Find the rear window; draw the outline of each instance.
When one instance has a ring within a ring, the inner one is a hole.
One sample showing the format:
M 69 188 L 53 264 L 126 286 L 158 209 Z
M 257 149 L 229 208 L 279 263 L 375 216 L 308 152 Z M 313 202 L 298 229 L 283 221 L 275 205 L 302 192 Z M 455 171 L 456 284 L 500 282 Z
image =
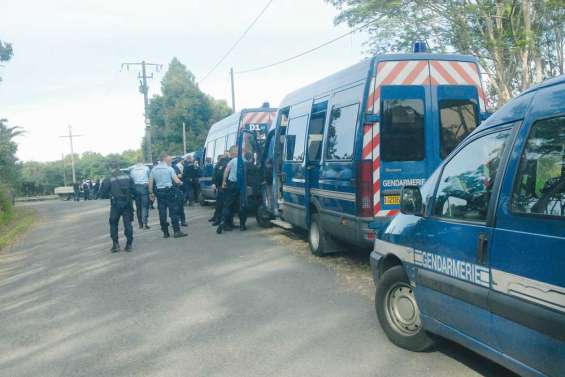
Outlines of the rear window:
M 417 99 L 388 99 L 383 101 L 382 113 L 381 136 L 381 156 L 383 161 L 418 161 L 423 160 L 425 155 L 424 128 L 424 104 L 423 100 Z
M 477 105 L 475 101 L 464 99 L 439 100 L 440 124 L 440 136 L 441 138 L 440 153 L 442 160 L 449 155 L 464 138 L 468 135 L 477 127 L 478 121 Z
M 206 156 L 205 162 L 208 163 L 213 163 L 214 149 L 214 141 L 212 141 L 208 143 L 206 147 L 206 153 L 205 158 Z

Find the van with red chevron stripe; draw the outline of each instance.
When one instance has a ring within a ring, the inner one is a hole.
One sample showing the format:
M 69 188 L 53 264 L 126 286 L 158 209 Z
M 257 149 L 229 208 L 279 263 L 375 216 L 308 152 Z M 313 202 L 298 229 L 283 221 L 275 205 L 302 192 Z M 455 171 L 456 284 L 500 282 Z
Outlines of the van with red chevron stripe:
M 451 54 L 433 54 L 423 51 L 406 54 L 377 55 L 287 95 L 279 106 L 276 121 L 271 125 L 270 149 L 274 158 L 272 180 L 263 205 L 267 210 L 259 211 L 279 225 L 282 221 L 307 231 L 312 254 L 322 255 L 341 249 L 342 242 L 371 249 L 375 238 L 399 211 L 400 188 L 406 185 L 420 186 L 448 154 L 487 117 L 485 96 L 477 59 L 471 56 Z M 424 50 L 421 43 L 415 45 L 415 51 Z

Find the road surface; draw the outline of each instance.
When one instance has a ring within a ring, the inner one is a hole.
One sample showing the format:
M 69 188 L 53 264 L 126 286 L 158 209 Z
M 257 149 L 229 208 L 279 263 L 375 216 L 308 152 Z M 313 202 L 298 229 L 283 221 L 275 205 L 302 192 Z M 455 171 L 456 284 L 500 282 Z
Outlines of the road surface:
M 206 220 L 210 215 L 210 208 L 189 208 L 190 237 L 182 239 L 162 239 L 158 228 L 156 210 L 151 213 L 152 230 L 135 232 L 134 252 L 111 254 L 107 223 L 108 201 L 86 202 L 50 202 L 31 204 L 40 214 L 39 224 L 12 248 L 0 252 L 0 376 L 54 376 L 231 376 L 384 376 L 436 377 L 469 376 L 513 376 L 504 369 L 450 342 L 442 342 L 437 351 L 426 353 L 411 353 L 392 346 L 378 325 L 371 300 L 362 286 L 368 281 L 368 272 L 361 265 L 361 279 L 356 274 L 355 267 L 341 271 L 339 266 L 348 256 L 320 261 L 304 254 L 304 241 L 289 238 L 276 229 L 260 230 L 252 220 L 247 233 L 237 231 L 217 236 Z

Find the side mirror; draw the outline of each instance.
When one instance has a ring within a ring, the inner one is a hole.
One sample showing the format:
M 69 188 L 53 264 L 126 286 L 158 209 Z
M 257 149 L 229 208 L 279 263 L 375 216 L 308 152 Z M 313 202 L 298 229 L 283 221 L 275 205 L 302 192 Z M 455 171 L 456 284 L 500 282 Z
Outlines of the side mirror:
M 421 216 L 423 215 L 423 205 L 422 196 L 419 187 L 415 186 L 405 186 L 401 189 L 400 198 L 400 210 L 402 214 Z

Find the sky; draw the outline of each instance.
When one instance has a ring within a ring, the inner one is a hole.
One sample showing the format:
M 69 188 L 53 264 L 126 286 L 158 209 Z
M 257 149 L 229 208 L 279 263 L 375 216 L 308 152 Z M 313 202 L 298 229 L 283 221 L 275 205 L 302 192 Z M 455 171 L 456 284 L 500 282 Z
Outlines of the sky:
M 1 18 L 0 39 L 13 43 L 14 53 L 12 60 L 0 68 L 0 118 L 7 118 L 10 125 L 22 126 L 27 133 L 17 139 L 19 145 L 18 156 L 21 160 L 46 161 L 60 159 L 63 153 L 69 153 L 68 139 L 60 138 L 71 124 L 74 133 L 83 135 L 75 139 L 75 153 L 93 151 L 105 154 L 139 148 L 144 129 L 142 96 L 138 91 L 137 70 L 120 70 L 122 62 L 146 61 L 163 64 L 163 70 L 155 74 L 149 85 L 150 96 L 159 93 L 160 81 L 171 59 L 175 56 L 192 71 L 198 80 L 207 73 L 236 40 L 266 4 L 268 0 L 151 0 L 0 0 Z M 280 60 L 321 44 L 350 30 L 347 25 L 333 25 L 337 10 L 323 0 L 275 0 L 246 37 L 216 71 L 200 84 L 200 89 L 218 99 L 226 99 L 230 104 L 229 68 L 240 71 Z M 364 58 L 367 35 L 361 32 L 345 38 L 327 47 L 288 63 L 263 71 L 235 76 L 236 109 L 259 106 L 265 101 L 277 106 L 285 94 L 351 65 Z

